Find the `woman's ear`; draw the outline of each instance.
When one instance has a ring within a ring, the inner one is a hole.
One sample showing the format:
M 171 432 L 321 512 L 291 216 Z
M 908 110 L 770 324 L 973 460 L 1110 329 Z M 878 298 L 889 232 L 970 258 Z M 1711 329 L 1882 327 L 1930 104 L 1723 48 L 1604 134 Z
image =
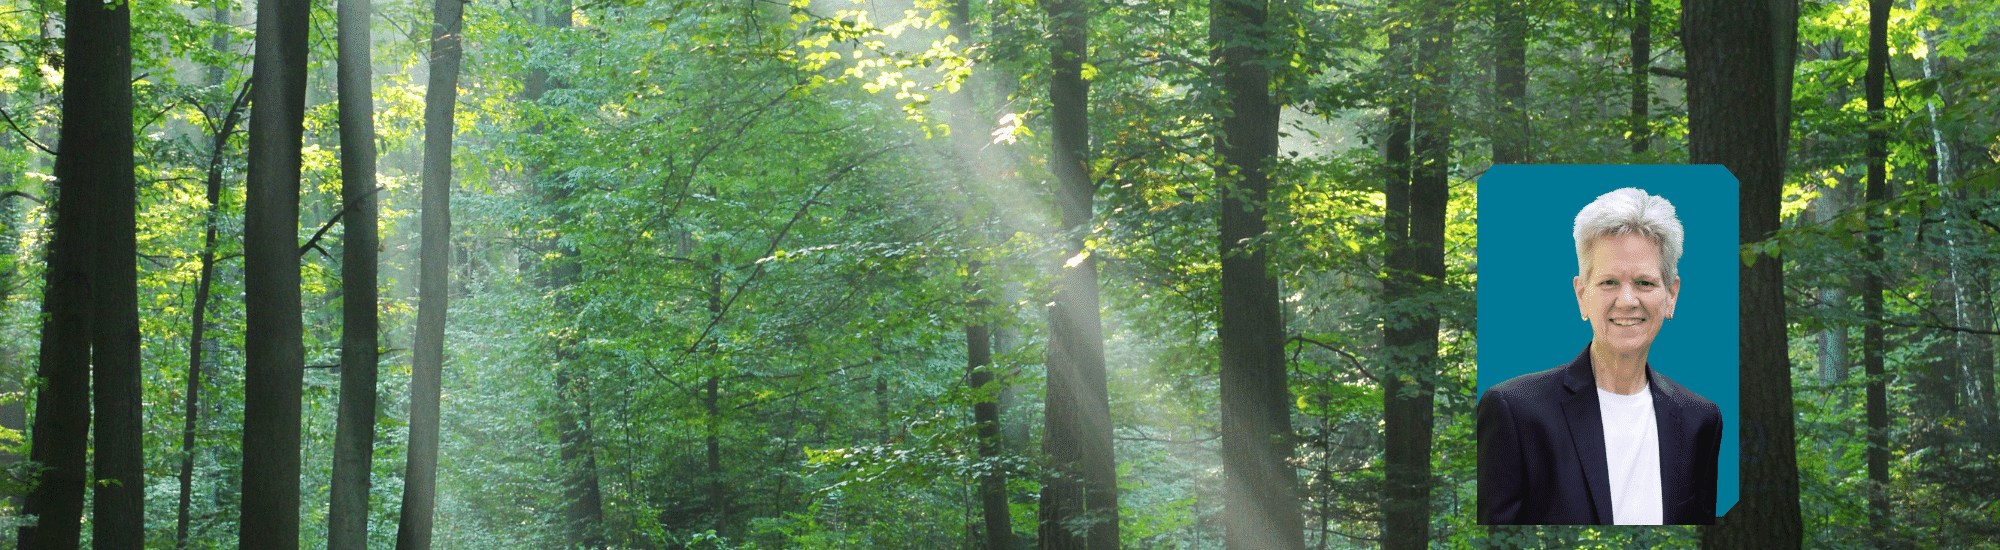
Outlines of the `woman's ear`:
M 1665 286 L 1669 297 L 1666 299 L 1666 313 L 1669 318 L 1672 318 L 1677 302 L 1678 292 L 1681 286 L 1682 278 L 1677 276 Z
M 1587 285 L 1584 280 L 1583 275 L 1573 276 L 1573 290 L 1576 296 L 1578 309 L 1581 317 L 1588 320 L 1589 312 L 1584 302 L 1584 292 Z

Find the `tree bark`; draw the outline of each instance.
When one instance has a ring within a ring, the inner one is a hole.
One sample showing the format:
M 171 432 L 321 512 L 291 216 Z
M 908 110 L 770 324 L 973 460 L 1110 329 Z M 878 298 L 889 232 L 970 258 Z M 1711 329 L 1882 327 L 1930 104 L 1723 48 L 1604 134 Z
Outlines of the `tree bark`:
M 1788 104 L 1790 89 L 1779 89 L 1777 71 L 1790 72 L 1791 60 L 1774 53 L 1778 27 L 1797 24 L 1774 13 L 1772 3 L 1725 0 L 1689 0 L 1683 3 L 1682 24 L 1688 73 L 1689 151 L 1692 164 L 1723 164 L 1739 181 L 1739 243 L 1753 243 L 1770 238 L 1779 227 L 1786 147 L 1779 105 Z M 1734 508 L 1703 534 L 1703 546 L 1713 548 L 1798 548 L 1802 541 L 1790 371 L 1787 354 L 1781 260 L 1764 254 L 1739 269 L 1741 498 Z
M 301 402 L 304 355 L 298 241 L 299 187 L 305 96 L 309 3 L 301 0 L 259 0 L 249 145 L 249 165 L 244 228 L 246 314 L 242 505 L 239 526 L 239 547 L 284 550 L 299 546 Z
M 46 469 L 24 503 L 23 513 L 39 517 L 37 526 L 20 528 L 19 547 L 41 549 L 79 548 L 86 476 L 85 465 L 94 403 L 100 411 L 96 476 L 118 483 L 115 488 L 96 488 L 93 529 L 96 545 L 137 549 L 139 540 L 130 536 L 133 525 L 143 529 L 137 497 L 142 495 L 137 383 L 136 254 L 133 244 L 135 197 L 132 161 L 129 10 L 121 5 L 113 10 L 88 0 L 67 2 L 60 143 L 65 153 L 56 155 L 55 225 L 46 274 L 38 396 L 29 458 Z M 93 365 L 102 387 L 92 395 Z
M 1653 12 L 1651 0 L 1633 0 L 1632 27 L 1630 38 L 1630 51 L 1632 70 L 1630 75 L 1631 97 L 1629 138 L 1632 154 L 1644 153 L 1648 149 L 1651 132 L 1649 121 L 1649 114 L 1651 39 L 1651 23 Z
M 92 354 L 94 420 L 92 546 L 99 549 L 138 549 L 144 546 L 144 467 L 141 351 L 137 297 L 136 183 L 133 172 L 130 13 L 128 5 L 107 6 L 87 1 L 68 9 L 67 41 L 93 40 L 79 51 L 92 65 L 88 84 L 103 87 L 96 101 L 77 107 L 97 111 L 86 115 L 65 105 L 65 124 L 100 126 L 102 133 L 92 138 L 62 141 L 66 150 L 86 163 L 104 165 L 80 176 L 99 180 L 100 199 L 91 254 Z
M 462 53 L 461 25 L 463 4 L 462 0 L 437 0 L 434 4 L 429 77 L 425 101 L 425 149 L 422 178 L 418 324 L 416 328 L 411 389 L 409 450 L 396 550 L 429 550 L 432 541 L 439 442 L 441 386 L 450 279 L 450 248 L 451 234 L 450 199 L 452 170 L 451 161 L 457 81 Z
M 1277 281 L 1268 271 L 1267 246 L 1256 243 L 1268 232 L 1265 217 L 1278 143 L 1280 108 L 1270 95 L 1270 54 L 1266 49 L 1274 39 L 1267 25 L 1268 0 L 1216 0 L 1211 3 L 1210 54 L 1220 73 L 1217 82 L 1227 100 L 1227 111 L 1218 118 L 1217 155 L 1224 161 L 1215 168 L 1220 190 L 1221 311 L 1218 329 L 1222 451 L 1225 477 L 1224 540 L 1230 549 L 1302 549 L 1304 544 L 1296 475 L 1290 462 L 1296 438 L 1291 429 L 1291 405 L 1284 352 L 1285 330 Z
M 341 377 L 330 489 L 327 549 L 332 550 L 365 550 L 367 542 L 374 433 L 377 402 L 378 334 L 377 301 L 377 204 L 375 196 L 375 134 L 373 124 L 370 0 L 339 0 L 338 5 L 338 90 L 343 212 Z
M 1413 146 L 1408 188 L 1399 199 L 1386 201 L 1391 210 L 1384 214 L 1391 247 L 1386 263 L 1385 301 L 1402 301 L 1432 291 L 1444 278 L 1443 249 L 1445 218 L 1449 195 L 1450 115 L 1448 91 L 1451 78 L 1448 59 L 1454 28 L 1449 0 L 1430 0 L 1422 3 L 1422 26 L 1418 41 L 1411 125 Z M 1384 350 L 1389 362 L 1386 376 L 1382 377 L 1384 396 L 1385 498 L 1383 516 L 1384 549 L 1421 548 L 1428 546 L 1431 478 L 1430 459 L 1434 417 L 1433 398 L 1440 319 L 1435 311 L 1421 311 L 1410 317 L 1384 319 Z
M 1088 5 L 1077 0 L 1046 0 L 1041 3 L 1050 20 L 1051 46 L 1050 112 L 1052 151 L 1047 165 L 1055 178 L 1055 194 L 1066 244 L 1060 278 L 1050 318 L 1050 340 L 1047 366 L 1044 450 L 1050 461 L 1050 474 L 1045 478 L 1040 511 L 1040 546 L 1045 550 L 1113 550 L 1119 543 L 1117 487 L 1109 413 L 1096 259 L 1089 254 L 1084 239 L 1094 215 L 1095 184 L 1089 172 L 1088 82 L 1082 77 L 1082 66 L 1088 53 Z
M 967 291 L 972 298 L 968 303 L 971 319 L 964 328 L 968 362 L 968 385 L 974 392 L 997 391 L 992 355 L 992 338 L 985 320 L 991 301 L 978 297 L 979 287 L 975 282 Z M 990 469 L 978 477 L 985 546 L 986 550 L 1007 550 L 1013 548 L 1013 532 L 1006 488 L 1006 474 L 998 469 Z M 992 461 L 1001 455 L 1000 410 L 998 399 L 981 396 L 974 404 L 973 411 L 978 440 L 978 452 L 981 460 Z M 977 277 L 980 265 L 976 260 L 968 267 L 968 276 Z
M 1492 164 L 1518 164 L 1533 162 L 1527 146 L 1530 133 L 1525 111 L 1527 78 L 1526 73 L 1527 21 L 1521 5 L 1505 0 L 1500 0 L 1493 8 L 1495 13 L 1494 32 L 1496 37 L 1494 71 L 1494 82 L 1500 130 L 1492 139 Z
M 1876 546 L 1880 547 L 1888 541 L 1888 502 L 1886 493 L 1888 480 L 1888 415 L 1886 402 L 1885 345 L 1883 324 L 1870 321 L 1864 328 L 1864 366 L 1867 377 L 1866 406 L 1868 447 L 1866 455 L 1869 484 L 1867 495 L 1870 532 Z M 1884 82 L 1889 61 L 1887 34 L 1890 0 L 1870 0 L 1868 60 L 1864 81 L 1869 126 L 1867 132 L 1866 218 L 1872 226 L 1877 217 L 1878 204 L 1887 198 L 1886 164 L 1888 134 L 1881 126 L 1884 120 Z M 1865 256 L 1869 267 L 1864 278 L 1862 291 L 1864 318 L 1881 320 L 1884 300 L 1882 277 L 1877 270 L 1883 261 L 1882 238 L 1876 231 L 1870 231 L 1867 237 L 1868 246 Z

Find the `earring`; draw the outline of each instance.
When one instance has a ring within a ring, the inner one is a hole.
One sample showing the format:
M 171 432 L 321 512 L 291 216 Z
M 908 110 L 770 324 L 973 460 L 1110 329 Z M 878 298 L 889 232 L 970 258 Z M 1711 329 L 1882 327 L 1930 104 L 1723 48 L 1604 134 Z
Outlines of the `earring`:
M 1589 317 L 1588 316 L 1584 316 L 1583 315 L 1582 320 L 1589 321 Z

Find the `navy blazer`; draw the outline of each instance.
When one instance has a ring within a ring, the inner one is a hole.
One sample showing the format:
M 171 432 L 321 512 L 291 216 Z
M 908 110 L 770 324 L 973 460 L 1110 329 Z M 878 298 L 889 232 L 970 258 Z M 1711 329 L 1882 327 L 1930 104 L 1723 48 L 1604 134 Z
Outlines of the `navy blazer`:
M 1613 520 L 1603 428 L 1588 345 L 1569 365 L 1513 378 L 1488 389 L 1477 403 L 1478 486 L 1477 523 L 1492 525 L 1564 525 L 1611 524 Z M 1718 473 L 1717 466 L 1723 423 L 1718 406 L 1647 366 L 1646 370 L 1657 423 L 1664 524 L 1713 524 Z

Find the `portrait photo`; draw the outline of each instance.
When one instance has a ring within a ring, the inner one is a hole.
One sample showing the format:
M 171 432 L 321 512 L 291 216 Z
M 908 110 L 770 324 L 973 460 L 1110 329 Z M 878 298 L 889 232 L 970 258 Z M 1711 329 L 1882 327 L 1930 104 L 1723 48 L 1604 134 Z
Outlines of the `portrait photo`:
M 1506 166 L 1495 166 L 1478 181 L 1478 357 L 1476 421 L 1478 523 L 1493 525 L 1710 525 L 1736 502 L 1738 494 L 1738 199 L 1736 179 L 1720 166 L 1648 165 L 1620 166 Z

